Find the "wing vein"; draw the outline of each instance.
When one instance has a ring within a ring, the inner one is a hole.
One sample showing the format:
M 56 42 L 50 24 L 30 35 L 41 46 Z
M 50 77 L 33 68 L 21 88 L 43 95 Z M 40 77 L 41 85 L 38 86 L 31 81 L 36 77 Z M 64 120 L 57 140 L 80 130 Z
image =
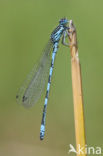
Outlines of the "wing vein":
M 50 58 L 51 54 L 50 52 L 52 48 L 52 42 L 50 39 L 49 41 L 43 52 L 43 54 L 41 58 L 40 59 L 40 60 L 37 65 L 36 64 L 30 73 L 27 77 L 27 78 L 24 82 L 20 89 L 19 89 L 18 93 L 16 97 L 17 98 L 17 102 L 25 107 L 30 107 L 34 105 L 39 99 L 41 95 L 45 85 L 46 80 L 47 80 L 50 64 L 50 60 L 51 60 Z

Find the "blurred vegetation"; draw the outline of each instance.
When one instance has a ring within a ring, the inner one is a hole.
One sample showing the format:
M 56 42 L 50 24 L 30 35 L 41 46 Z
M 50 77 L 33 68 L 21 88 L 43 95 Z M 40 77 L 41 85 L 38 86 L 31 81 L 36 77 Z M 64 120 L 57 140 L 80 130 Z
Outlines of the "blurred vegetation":
M 103 146 L 103 137 L 102 133 L 103 129 L 103 115 L 102 117 L 103 109 L 103 88 L 102 90 L 103 72 L 102 68 L 103 66 L 102 38 L 103 18 L 102 16 L 103 12 L 103 1 L 89 0 L 78 0 L 80 1 L 72 0 L 64 1 L 54 0 L 24 0 L 1 0 L 0 3 L 0 68 L 1 66 L 0 75 L 0 155 L 5 156 L 17 156 L 52 155 L 57 156 L 68 155 L 69 144 L 75 145 L 74 116 L 73 112 L 72 89 L 71 77 L 70 56 L 69 50 L 60 44 L 60 47 L 56 59 L 49 100 L 47 114 L 46 133 L 44 141 L 39 141 L 39 132 L 45 93 L 43 95 L 37 105 L 28 110 L 17 104 L 15 97 L 18 89 L 33 66 L 38 59 L 49 38 L 51 32 L 58 24 L 59 19 L 65 16 L 69 19 L 73 19 L 76 26 L 78 37 L 79 54 L 82 70 L 82 77 L 84 98 L 86 133 L 87 142 L 88 146 Z

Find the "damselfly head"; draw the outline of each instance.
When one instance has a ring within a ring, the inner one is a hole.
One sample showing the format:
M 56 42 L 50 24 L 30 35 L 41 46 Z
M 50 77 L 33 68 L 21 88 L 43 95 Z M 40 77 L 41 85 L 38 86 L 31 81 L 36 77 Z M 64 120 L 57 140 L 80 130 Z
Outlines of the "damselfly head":
M 60 19 L 59 23 L 62 25 L 64 25 L 68 24 L 69 21 L 65 18 L 61 18 L 63 19 Z

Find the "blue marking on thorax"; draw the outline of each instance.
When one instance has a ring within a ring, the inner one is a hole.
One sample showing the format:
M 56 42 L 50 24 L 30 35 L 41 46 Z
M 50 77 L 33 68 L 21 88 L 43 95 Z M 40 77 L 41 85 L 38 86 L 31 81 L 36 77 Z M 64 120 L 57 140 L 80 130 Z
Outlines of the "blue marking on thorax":
M 57 28 L 56 26 L 56 28 L 51 34 L 51 39 L 53 43 L 58 42 L 59 42 L 60 39 L 63 33 L 64 30 L 65 32 L 66 27 L 65 26 L 60 24 L 60 26 L 59 24 Z

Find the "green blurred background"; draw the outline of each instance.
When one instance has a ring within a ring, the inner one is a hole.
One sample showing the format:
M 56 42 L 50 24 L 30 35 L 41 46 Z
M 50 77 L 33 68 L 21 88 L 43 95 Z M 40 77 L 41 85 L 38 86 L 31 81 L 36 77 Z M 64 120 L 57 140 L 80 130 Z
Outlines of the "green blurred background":
M 35 156 L 33 155 L 42 156 L 50 155 L 59 156 L 68 156 L 69 144 L 75 145 L 74 115 L 73 110 L 72 90 L 71 73 L 70 51 L 60 44 L 58 55 L 57 53 L 49 100 L 47 113 L 46 132 L 44 141 L 39 141 L 39 133 L 45 94 L 45 92 L 39 102 L 33 107 L 29 109 L 26 109 L 16 103 L 15 97 L 18 89 L 33 66 L 38 59 L 49 38 L 51 32 L 58 24 L 59 19 L 65 16 L 69 19 L 73 19 L 77 29 L 79 51 L 79 55 L 82 69 L 82 77 L 84 97 L 85 118 L 87 146 L 98 146 L 102 147 L 103 143 L 103 91 L 102 87 L 103 75 L 103 52 L 102 47 L 103 41 L 102 37 L 103 27 L 103 1 L 89 0 L 62 0 L 24 0 L 0 0 L 0 156 Z M 69 155 L 75 155 L 74 153 Z

